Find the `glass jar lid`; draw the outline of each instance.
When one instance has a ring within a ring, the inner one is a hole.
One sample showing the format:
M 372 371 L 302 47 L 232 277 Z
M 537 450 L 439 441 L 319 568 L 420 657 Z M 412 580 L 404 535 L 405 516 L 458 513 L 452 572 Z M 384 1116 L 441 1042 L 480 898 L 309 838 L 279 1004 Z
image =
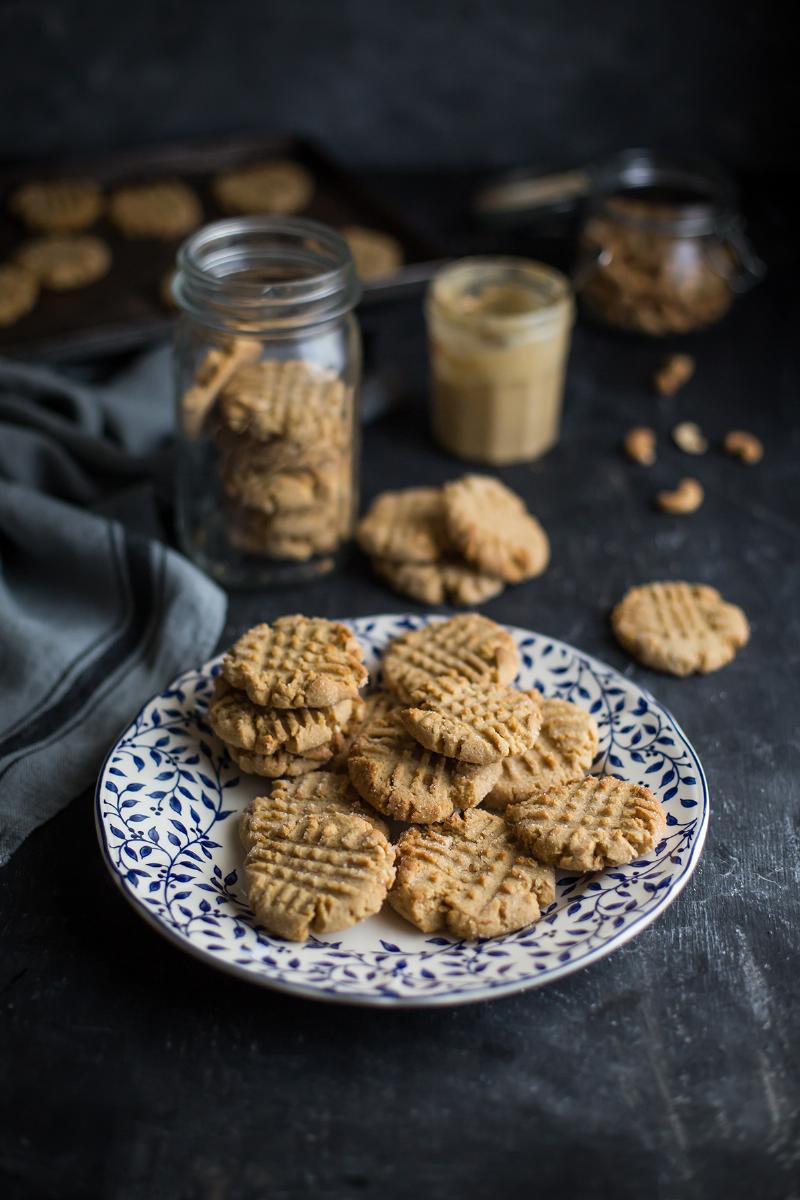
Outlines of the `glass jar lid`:
M 674 160 L 647 149 L 634 149 L 623 152 L 593 172 L 593 206 L 619 222 L 652 232 L 678 236 L 702 236 L 712 234 L 726 234 L 738 224 L 736 190 L 732 180 L 717 164 L 701 158 Z

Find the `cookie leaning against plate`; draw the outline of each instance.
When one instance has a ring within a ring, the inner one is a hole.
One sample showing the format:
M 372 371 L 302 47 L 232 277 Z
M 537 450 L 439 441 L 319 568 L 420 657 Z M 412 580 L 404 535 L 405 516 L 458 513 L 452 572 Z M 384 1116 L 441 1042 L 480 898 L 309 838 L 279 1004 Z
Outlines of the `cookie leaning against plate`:
M 513 681 L 519 667 L 519 655 L 515 642 L 509 633 L 490 619 L 478 614 L 471 613 L 457 616 L 443 622 L 432 622 L 421 629 L 413 631 L 393 640 L 386 649 L 381 663 L 383 684 L 403 701 L 408 702 L 415 688 L 423 686 L 432 678 L 450 675 L 470 680 L 504 684 Z
M 71 236 L 53 236 L 35 238 L 23 244 L 16 252 L 17 261 L 36 276 L 43 287 L 56 291 L 70 290 L 89 285 L 107 274 L 111 264 L 111 253 L 107 243 L 93 235 Z
M 294 615 L 281 617 L 271 624 L 258 625 L 246 632 L 224 656 L 222 671 L 230 686 L 244 690 L 255 704 L 282 708 L 325 707 L 356 696 L 367 680 L 367 671 L 363 661 L 363 650 L 357 638 L 344 625 L 324 619 Z
M 428 750 L 413 739 L 406 731 L 395 709 L 368 721 L 363 732 L 357 736 L 350 751 L 347 766 L 351 781 L 362 798 L 381 812 L 396 819 L 418 823 L 440 821 L 452 815 L 454 810 L 471 808 L 480 803 L 495 783 L 499 774 L 499 765 L 476 766 L 449 759 Z
M 218 175 L 214 181 L 213 189 L 216 200 L 224 211 L 231 214 L 282 214 L 287 215 L 301 211 L 310 203 L 314 188 L 313 178 L 305 168 L 294 162 L 276 159 L 265 163 L 256 163 Z
M 411 828 L 403 833 L 396 844 L 397 866 L 395 883 L 388 900 L 396 911 L 427 934 L 443 928 L 459 938 L 493 937 L 520 929 L 538 920 L 555 896 L 554 871 L 522 853 L 513 840 L 503 818 L 475 808 L 437 825 Z
M 510 804 L 527 798 L 531 793 L 568 780 L 581 778 L 589 772 L 598 747 L 599 738 L 596 722 L 590 714 L 576 705 L 560 699 L 545 699 L 533 688 L 525 693 L 540 705 L 542 716 L 542 725 L 533 748 L 518 756 L 505 757 L 502 761 L 499 779 L 486 800 L 486 806 L 496 811 L 502 811 Z
M 202 208 L 196 194 L 180 180 L 165 180 L 123 187 L 113 194 L 109 203 L 109 214 L 112 221 L 124 236 L 132 239 L 147 238 L 169 240 L 183 236 L 199 226 L 203 218 Z
M 30 228 L 43 233 L 73 233 L 82 231 L 92 225 L 100 217 L 104 201 L 99 187 L 91 181 L 77 180 L 55 180 L 48 182 L 33 182 L 22 185 L 14 191 L 9 201 L 9 209 Z
M 208 711 L 209 722 L 214 731 L 227 745 L 264 755 L 271 755 L 282 749 L 294 754 L 302 754 L 331 742 L 335 734 L 344 728 L 351 718 L 355 701 L 349 697 L 330 707 L 281 709 L 260 707 L 252 702 L 245 692 L 232 688 L 221 675 L 215 682 L 214 692 Z
M 522 500 L 495 478 L 481 475 L 468 475 L 444 485 L 443 494 L 446 533 L 455 548 L 470 563 L 483 572 L 513 583 L 534 577 L 544 571 L 549 561 L 550 550 L 547 535 L 537 519 L 530 514 Z
M 653 848 L 665 829 L 665 815 L 659 800 L 645 787 L 608 776 L 589 776 L 581 780 L 553 785 L 506 809 L 505 815 L 517 840 L 541 861 L 566 870 L 595 871 L 632 862 Z
M 682 582 L 655 582 L 631 589 L 614 609 L 611 616 L 612 627 L 620 644 L 644 665 L 679 676 L 713 671 L 729 663 L 740 648 L 747 644 L 750 634 L 748 621 L 742 609 L 725 601 L 717 590 L 709 586 Z
M 0 264 L 0 327 L 10 326 L 27 314 L 35 306 L 39 291 L 38 280 L 30 271 L 14 263 Z
M 311 811 L 298 816 L 287 815 L 284 821 L 266 824 L 255 836 L 246 855 L 245 866 L 249 900 L 259 922 L 270 932 L 295 941 L 305 941 L 310 933 L 323 933 L 346 929 L 379 910 L 394 879 L 394 848 L 374 825 L 354 813 Z
M 388 837 L 388 826 L 375 812 L 363 803 L 345 775 L 337 775 L 321 771 L 308 774 L 294 780 L 279 780 L 272 785 L 269 795 L 255 797 L 241 818 L 240 833 L 245 849 L 249 849 L 264 832 L 278 824 L 312 813 L 323 815 L 333 812 L 359 816 Z
M 509 687 L 445 676 L 428 682 L 413 690 L 410 707 L 400 709 L 400 718 L 407 731 L 424 746 L 440 754 L 473 764 L 494 763 L 507 756 L 521 754 L 533 747 L 541 725 L 540 706 L 526 693 Z
M 447 551 L 448 545 L 444 529 L 444 515 L 440 488 L 420 487 L 385 492 L 378 496 L 358 523 L 356 531 L 357 542 L 363 551 L 374 558 L 396 563 L 435 563 Z

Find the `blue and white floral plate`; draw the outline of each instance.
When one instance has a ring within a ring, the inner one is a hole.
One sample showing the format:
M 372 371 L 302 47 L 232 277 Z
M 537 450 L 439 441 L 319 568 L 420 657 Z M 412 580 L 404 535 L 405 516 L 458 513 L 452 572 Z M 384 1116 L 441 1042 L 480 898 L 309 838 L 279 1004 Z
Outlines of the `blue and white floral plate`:
M 262 985 L 318 999 L 368 1005 L 425 1006 L 478 1001 L 551 982 L 605 956 L 638 933 L 673 901 L 697 865 L 709 817 L 707 781 L 696 753 L 670 714 L 649 694 L 607 666 L 551 638 L 512 627 L 523 661 L 517 683 L 576 703 L 593 713 L 600 729 L 600 750 L 593 769 L 645 784 L 659 796 L 667 812 L 667 834 L 651 854 L 626 867 L 580 876 L 560 872 L 556 900 L 537 925 L 503 937 L 471 942 L 421 934 L 389 908 L 346 932 L 322 936 L 299 946 L 268 934 L 255 924 L 246 899 L 237 817 L 266 781 L 241 776 L 206 723 L 206 710 L 217 661 L 185 674 L 147 704 L 107 756 L 96 789 L 96 817 L 103 854 L 117 884 L 139 913 L 178 946 L 217 967 Z M 384 646 L 394 637 L 435 617 L 385 615 L 349 621 L 362 643 L 374 679 Z

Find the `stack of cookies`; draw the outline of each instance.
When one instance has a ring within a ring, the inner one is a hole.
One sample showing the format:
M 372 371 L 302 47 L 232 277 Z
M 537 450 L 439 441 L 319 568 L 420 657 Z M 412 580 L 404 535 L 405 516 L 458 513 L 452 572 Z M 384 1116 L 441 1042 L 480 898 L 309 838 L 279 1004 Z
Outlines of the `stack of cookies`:
M 482 615 L 468 614 L 403 635 L 388 646 L 382 664 L 383 686 L 358 704 L 357 693 L 366 676 L 355 639 L 344 627 L 297 616 L 246 633 L 224 660 L 223 677 L 210 709 L 212 724 L 242 769 L 284 775 L 269 795 L 256 798 L 242 820 L 249 896 L 259 922 L 272 932 L 296 940 L 345 928 L 379 910 L 383 900 L 425 933 L 443 929 L 458 937 L 490 937 L 534 923 L 555 897 L 555 870 L 592 871 L 633 861 L 654 847 L 665 825 L 660 802 L 643 786 L 589 774 L 599 741 L 594 719 L 575 705 L 511 687 L 520 662 L 512 635 Z M 268 771 L 255 747 L 273 746 L 283 736 Z M 384 816 L 396 823 L 393 846 Z M 353 704 L 349 719 L 336 707 Z
M 300 776 L 330 763 L 346 749 L 348 737 L 362 719 L 364 706 L 359 691 L 368 677 L 360 644 L 350 631 L 336 622 L 289 615 L 269 624 L 258 625 L 242 636 L 225 656 L 209 709 L 209 722 L 232 758 L 246 773 L 272 778 Z
M 378 497 L 357 526 L 357 541 L 371 559 L 373 567 L 395 590 L 426 604 L 476 605 L 499 594 L 507 583 L 519 582 L 542 573 L 549 562 L 549 538 L 537 519 L 529 513 L 523 501 L 494 477 L 469 474 L 440 488 L 425 487 L 386 492 Z

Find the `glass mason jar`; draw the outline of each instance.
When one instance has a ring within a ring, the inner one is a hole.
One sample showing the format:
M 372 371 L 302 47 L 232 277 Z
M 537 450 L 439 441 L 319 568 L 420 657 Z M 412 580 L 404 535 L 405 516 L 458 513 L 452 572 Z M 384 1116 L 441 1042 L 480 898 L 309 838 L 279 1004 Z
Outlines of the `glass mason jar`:
M 314 221 L 294 218 L 250 217 L 212 222 L 186 240 L 179 251 L 174 291 L 181 313 L 176 334 L 175 357 L 178 432 L 177 523 L 183 550 L 208 573 L 229 586 L 257 586 L 311 579 L 332 569 L 342 543 L 350 536 L 357 507 L 358 422 L 357 398 L 361 366 L 360 335 L 353 311 L 361 292 L 348 244 L 336 232 Z
M 742 221 L 736 212 L 733 187 L 725 175 L 710 164 L 677 165 L 644 151 L 631 151 L 607 167 L 594 182 L 594 190 L 579 238 L 576 290 L 587 314 L 613 327 L 656 336 L 691 332 L 713 324 L 728 311 L 736 295 L 760 279 L 764 269 L 744 236 Z
M 429 285 L 426 308 L 432 381 L 432 426 L 435 437 L 445 449 L 462 459 L 495 465 L 534 460 L 549 450 L 558 440 L 565 370 L 574 315 L 574 303 L 569 280 L 557 270 L 530 260 L 508 257 L 475 257 L 444 266 Z

